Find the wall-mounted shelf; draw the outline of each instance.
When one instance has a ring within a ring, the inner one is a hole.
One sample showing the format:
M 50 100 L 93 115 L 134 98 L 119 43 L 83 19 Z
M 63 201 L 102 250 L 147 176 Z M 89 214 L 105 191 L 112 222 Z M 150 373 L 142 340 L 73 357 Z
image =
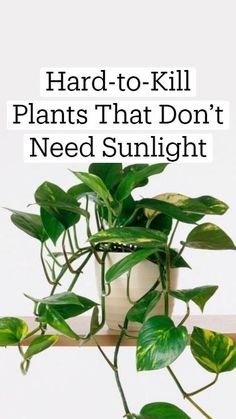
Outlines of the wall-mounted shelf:
M 187 328 L 191 332 L 193 326 L 196 326 L 216 331 L 217 332 L 225 334 L 236 340 L 236 315 L 205 315 L 199 316 L 195 315 L 190 317 L 186 323 Z M 96 337 L 98 343 L 102 346 L 115 346 L 119 332 L 119 331 L 109 329 L 105 326 Z M 69 323 L 72 328 L 80 335 L 85 335 L 89 329 L 90 317 L 81 316 L 70 320 Z M 77 341 L 66 336 L 60 336 L 56 345 L 65 347 L 78 346 L 81 344 Z M 136 340 L 134 339 L 125 337 L 122 342 L 122 346 L 136 346 Z M 24 317 L 23 319 L 27 322 L 31 330 L 37 326 L 37 324 L 32 317 Z M 83 346 L 96 346 L 95 341 L 91 340 L 83 344 Z M 177 325 L 181 321 L 181 316 L 174 316 L 174 320 Z M 57 333 L 54 329 L 48 328 L 48 333 Z M 23 345 L 29 345 L 30 339 L 23 341 Z M 135 332 L 130 332 L 130 334 L 135 335 Z

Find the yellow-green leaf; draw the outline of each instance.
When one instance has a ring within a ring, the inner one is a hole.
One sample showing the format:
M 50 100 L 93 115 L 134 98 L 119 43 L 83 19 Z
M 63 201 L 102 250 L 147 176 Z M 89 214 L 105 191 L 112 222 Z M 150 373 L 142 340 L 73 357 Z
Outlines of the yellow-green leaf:
M 192 334 L 191 341 L 191 350 L 193 355 L 196 360 L 202 367 L 211 372 L 218 374 L 224 372 L 230 371 L 236 368 L 236 345 L 234 341 L 229 337 L 215 332 L 210 330 L 195 327 Z
M 137 368 L 139 371 L 160 369 L 166 367 L 176 360 L 185 348 L 188 342 L 188 334 L 187 330 L 184 326 L 176 327 L 172 320 L 166 316 L 154 316 L 149 319 L 143 324 L 138 337 L 136 357 L 137 359 Z
M 41 335 L 43 336 L 39 336 L 35 337 L 28 347 L 24 355 L 25 360 L 26 359 L 29 359 L 33 357 L 35 355 L 47 349 L 53 345 L 57 342 L 59 337 L 56 335 Z
M 0 318 L 0 346 L 5 346 L 15 344 L 20 342 L 20 341 L 24 339 L 28 332 L 28 326 L 23 320 L 13 317 L 3 317 L 5 318 Z
M 155 230 L 138 227 L 126 227 L 122 228 L 113 228 L 106 230 L 101 231 L 88 238 L 91 243 L 115 243 L 135 245 L 139 245 L 143 247 L 155 247 L 159 248 L 165 246 L 167 241 L 167 236 L 163 233 Z
M 232 240 L 221 228 L 214 224 L 210 223 L 206 223 L 199 225 L 192 230 L 189 234 L 185 242 L 181 242 L 186 246 L 192 248 L 200 249 L 217 250 L 226 250 L 228 249 L 235 250 L 236 248 Z

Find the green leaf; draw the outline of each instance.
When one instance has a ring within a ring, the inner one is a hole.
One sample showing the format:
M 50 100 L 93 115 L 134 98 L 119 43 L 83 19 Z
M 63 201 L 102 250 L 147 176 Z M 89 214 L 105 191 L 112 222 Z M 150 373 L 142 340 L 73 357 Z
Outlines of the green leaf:
M 29 359 L 33 357 L 35 355 L 47 349 L 53 345 L 58 341 L 58 336 L 56 335 L 41 335 L 43 336 L 38 336 L 33 339 L 25 353 L 24 356 L 25 359 Z
M 190 268 L 189 264 L 187 263 L 181 255 L 179 256 L 175 249 L 170 249 L 170 267 L 173 268 Z M 163 251 L 158 251 L 157 256 L 152 257 L 154 256 L 149 257 L 149 261 L 150 260 L 155 263 L 160 263 L 164 265 L 166 264 L 166 253 Z
M 171 217 L 165 214 L 159 214 L 153 219 L 150 225 L 150 228 L 164 232 L 168 236 L 171 231 L 173 222 Z
M 72 292 L 62 292 L 64 293 L 57 294 L 41 299 L 36 299 L 32 297 L 26 296 L 35 302 L 52 307 L 54 309 L 65 319 L 77 316 L 89 310 L 98 304 L 89 299 L 82 296 L 77 295 Z
M 95 306 L 93 310 L 92 317 L 91 315 L 90 329 L 90 333 L 91 335 L 95 335 L 100 328 L 99 319 L 99 311 L 98 306 Z
M 64 191 L 58 186 L 52 183 L 48 182 L 44 182 L 35 192 L 35 198 L 36 202 L 50 214 L 58 220 L 63 226 L 66 229 L 77 223 L 79 220 L 81 215 L 88 217 L 88 212 L 80 208 L 80 206 L 74 197 L 68 193 Z
M 201 286 L 203 287 L 198 287 L 191 289 L 186 289 L 170 291 L 169 294 L 174 297 L 187 303 L 191 301 L 193 301 L 203 312 L 206 303 L 214 294 L 218 288 L 218 286 Z
M 151 176 L 162 173 L 168 165 L 168 163 L 159 163 L 157 164 L 149 165 L 136 173 L 136 185 L 137 185 L 145 179 L 150 177 Z
M 148 164 L 133 164 L 126 166 L 123 171 L 125 176 L 129 172 L 135 173 L 140 171 L 144 169 L 150 165 Z M 147 183 L 148 185 L 148 178 L 144 178 L 137 186 L 137 187 L 141 187 L 146 185 Z
M 109 191 L 103 181 L 97 176 L 89 173 L 83 172 L 73 172 L 81 181 L 94 191 L 97 195 L 101 197 L 107 205 L 110 205 L 113 201 L 113 199 Z
M 180 208 L 179 208 L 173 204 L 161 200 L 153 199 L 154 198 L 149 199 L 147 198 L 136 202 L 137 209 L 138 208 L 142 208 L 149 209 L 153 210 L 152 215 L 162 213 L 169 216 L 170 217 L 182 222 L 191 224 L 196 223 L 196 221 L 200 218 L 194 214 L 193 214 L 185 212 Z M 147 216 L 147 211 L 146 214 Z
M 225 213 L 228 209 L 229 208 L 227 204 L 222 201 L 221 201 L 216 198 L 209 196 L 201 196 L 195 199 L 197 200 L 203 204 L 207 209 L 208 210 L 204 213 L 207 214 L 212 214 L 221 215 Z
M 191 339 L 191 350 L 194 357 L 199 364 L 205 369 L 210 372 L 218 374 L 224 372 L 230 371 L 236 368 L 236 345 L 233 339 L 222 334 L 217 333 L 213 331 L 194 327 Z
M 91 188 L 89 188 L 86 184 L 82 183 L 81 184 L 75 185 L 68 189 L 67 193 L 68 193 L 73 196 L 76 200 L 78 200 L 84 196 L 87 195 L 95 194 L 94 193 Z
M 136 182 L 135 181 L 135 174 L 131 172 L 129 172 L 122 180 L 118 186 L 118 187 L 115 194 L 115 199 L 120 202 L 124 200 L 130 195 L 132 191 L 135 187 Z
M 23 231 L 32 237 L 37 239 L 42 242 L 45 242 L 48 238 L 48 236 L 45 230 L 40 216 L 36 214 L 28 213 L 23 212 L 9 209 L 13 214 L 11 216 L 11 220 L 15 226 L 16 226 Z
M 221 229 L 217 225 L 210 223 L 206 223 L 199 225 L 192 230 L 189 234 L 185 242 L 180 242 L 188 247 L 193 248 L 199 249 L 220 250 L 225 250 L 229 249 L 234 250 L 236 249 L 234 244 L 230 237 Z
M 143 249 L 135 251 L 122 259 L 110 267 L 106 273 L 106 280 L 107 282 L 111 282 L 122 275 L 123 274 L 131 269 L 136 265 L 142 261 L 146 259 L 152 254 L 156 252 L 156 248 L 146 248 L 148 249 Z
M 109 190 L 110 191 L 121 181 L 122 177 L 122 163 L 91 163 L 89 167 L 89 173 L 90 173 L 97 176 L 103 181 L 105 185 Z
M 158 402 L 156 403 L 151 403 L 144 406 L 141 411 L 141 418 L 139 419 L 191 419 L 188 415 L 176 406 L 172 404 L 163 402 Z
M 177 193 L 166 193 L 155 196 L 154 199 L 163 201 L 174 205 L 183 210 L 184 212 L 199 215 L 196 217 L 196 221 L 200 219 L 207 214 L 212 214 L 219 215 L 223 214 L 227 211 L 228 207 L 225 203 L 213 197 L 209 196 L 202 196 L 195 198 L 191 198 L 187 196 Z M 152 217 L 153 211 L 149 209 L 145 211 L 147 218 Z
M 154 230 L 138 227 L 126 227 L 122 228 L 112 228 L 107 230 L 101 231 L 89 237 L 89 241 L 92 243 L 99 243 L 103 242 L 108 243 L 117 243 L 135 245 L 139 245 L 145 247 L 164 247 L 167 241 L 167 237 L 164 233 Z
M 129 321 L 143 323 L 146 317 L 155 307 L 159 301 L 161 297 L 161 293 L 157 291 L 152 291 L 147 294 L 143 297 L 131 307 L 127 314 L 127 318 Z
M 79 339 L 79 337 L 70 327 L 66 322 L 60 313 L 50 305 L 40 304 L 38 309 L 38 313 L 39 315 L 38 320 L 39 322 L 48 324 L 56 330 L 60 332 L 64 335 L 74 339 Z
M 14 344 L 18 343 L 22 340 L 24 339 L 28 332 L 28 327 L 26 323 L 22 320 L 14 317 L 2 317 L 4 318 L 0 318 L 0 346 L 5 346 Z
M 46 210 L 42 207 L 41 206 L 40 211 L 41 217 L 44 228 L 50 238 L 54 244 L 55 246 L 56 244 L 58 239 L 65 230 L 64 226 L 52 215 Z
M 118 201 L 121 201 L 128 197 L 134 188 L 141 186 L 143 182 L 151 176 L 163 172 L 167 165 L 166 163 L 159 163 L 161 164 L 145 165 L 140 171 L 138 165 L 133 165 L 132 167 L 124 177 L 118 187 L 116 192 L 115 197 Z
M 140 331 L 137 344 L 137 351 L 136 355 L 137 361 L 137 368 L 139 371 L 161 369 L 171 364 L 178 358 L 185 348 L 188 342 L 188 334 L 187 330 L 184 326 L 176 327 L 171 319 L 166 316 L 154 316 L 147 320 L 143 325 Z

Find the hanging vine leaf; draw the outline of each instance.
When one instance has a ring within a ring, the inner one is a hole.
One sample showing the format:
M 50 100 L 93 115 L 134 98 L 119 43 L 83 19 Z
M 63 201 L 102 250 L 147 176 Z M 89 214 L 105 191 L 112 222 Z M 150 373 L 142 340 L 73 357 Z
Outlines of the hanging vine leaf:
M 38 309 L 39 315 L 38 319 L 41 323 L 45 323 L 48 324 L 56 330 L 60 332 L 64 335 L 74 339 L 79 339 L 79 337 L 70 327 L 66 322 L 60 313 L 55 309 L 48 305 L 42 304 L 40 304 Z
M 166 367 L 176 360 L 185 348 L 188 342 L 188 334 L 187 330 L 184 326 L 176 327 L 171 319 L 166 316 L 154 316 L 147 320 L 143 325 L 140 331 L 137 344 L 137 367 L 138 371 L 160 369 Z
M 205 369 L 210 372 L 218 374 L 224 372 L 230 371 L 236 368 L 236 345 L 233 339 L 222 334 L 217 333 L 213 331 L 194 327 L 191 339 L 191 350 L 194 357 L 199 364 Z
M 47 349 L 52 346 L 57 342 L 59 337 L 56 335 L 44 335 L 40 336 L 36 336 L 33 340 L 29 345 L 24 355 L 24 359 L 29 359 L 36 355 L 37 354 Z
M 218 286 L 209 286 L 205 285 L 207 286 L 198 287 L 191 289 L 174 290 L 169 292 L 170 295 L 174 297 L 187 303 L 188 302 L 193 301 L 203 312 L 206 303 L 215 293 L 218 288 Z
M 176 406 L 172 404 L 163 402 L 159 402 L 155 403 L 151 403 L 144 406 L 141 410 L 140 415 L 141 413 L 140 419 L 191 419 L 188 415 Z
M 58 294 L 41 299 L 37 299 L 32 297 L 26 296 L 35 302 L 40 304 L 39 308 L 42 304 L 44 306 L 46 305 L 57 311 L 64 319 L 66 319 L 80 315 L 85 312 L 96 306 L 98 304 L 93 301 L 85 297 L 77 295 L 72 292 L 66 292 Z
M 48 238 L 48 235 L 44 228 L 40 215 L 29 213 L 8 209 L 13 213 L 11 216 L 11 220 L 16 227 L 17 227 L 32 237 L 37 239 L 41 242 L 45 242 Z
M 12 317 L 2 317 L 4 318 L 0 318 L 0 346 L 5 346 L 14 344 L 18 343 L 22 340 L 24 339 L 28 332 L 28 325 L 22 320 L 18 318 Z
M 200 225 L 199 225 L 192 230 L 187 237 L 186 241 L 181 243 L 188 247 L 193 248 L 199 249 L 218 250 L 225 250 L 229 249 L 234 251 L 236 248 L 233 242 L 229 236 L 221 229 L 217 225 L 210 223 L 205 223 Z

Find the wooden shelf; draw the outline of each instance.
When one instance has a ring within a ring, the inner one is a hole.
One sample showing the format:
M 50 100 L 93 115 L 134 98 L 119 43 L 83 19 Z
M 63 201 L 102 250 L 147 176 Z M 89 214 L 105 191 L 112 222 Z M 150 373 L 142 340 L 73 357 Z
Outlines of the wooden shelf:
M 236 315 L 204 315 L 196 316 L 191 316 L 186 323 L 187 327 L 190 333 L 194 325 L 196 326 L 216 331 L 217 332 L 225 334 L 236 341 Z M 105 326 L 96 337 L 98 343 L 102 346 L 115 346 L 119 332 L 119 331 L 109 329 Z M 81 316 L 81 317 L 71 319 L 68 322 L 74 331 L 81 335 L 85 335 L 89 330 L 90 317 Z M 80 346 L 80 342 L 77 341 L 68 337 L 62 336 L 59 335 L 59 339 L 56 345 L 58 346 L 67 347 Z M 27 323 L 31 330 L 38 326 L 33 317 L 25 317 L 23 318 Z M 136 340 L 134 339 L 125 337 L 122 342 L 122 346 L 136 346 Z M 91 340 L 83 344 L 83 346 L 88 346 L 92 347 L 97 345 Z M 182 317 L 180 316 L 174 316 L 173 320 L 177 324 L 181 321 Z M 55 330 L 49 327 L 48 329 L 48 333 L 53 333 L 58 334 Z M 23 342 L 23 345 L 27 346 L 31 339 L 29 338 Z M 135 335 L 134 331 L 129 333 Z

